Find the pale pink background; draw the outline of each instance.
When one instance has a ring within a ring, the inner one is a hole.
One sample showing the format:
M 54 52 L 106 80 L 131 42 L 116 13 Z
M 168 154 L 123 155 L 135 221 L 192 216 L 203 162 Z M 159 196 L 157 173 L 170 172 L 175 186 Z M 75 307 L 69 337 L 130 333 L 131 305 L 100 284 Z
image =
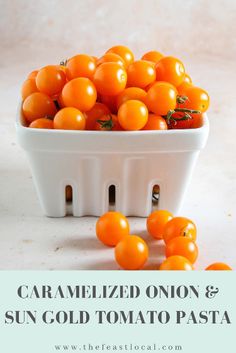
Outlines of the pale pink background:
M 188 73 L 192 76 L 194 83 L 203 87 L 209 91 L 211 98 L 211 107 L 209 111 L 211 130 L 207 146 L 200 156 L 181 214 L 189 217 L 196 221 L 199 231 L 198 242 L 200 250 L 200 256 L 196 268 L 202 269 L 211 262 L 224 260 L 236 268 L 235 246 L 236 214 L 236 107 L 236 0 L 230 0 L 106 0 L 37 0 L 0 0 L 0 134 L 1 138 L 0 159 L 0 269 L 117 269 L 113 256 L 113 250 L 102 247 L 95 239 L 94 227 L 96 219 L 82 218 L 49 219 L 42 215 L 36 196 L 25 155 L 16 142 L 14 123 L 21 84 L 30 71 L 49 63 L 57 63 L 66 58 L 77 53 L 89 53 L 100 56 L 106 49 L 115 44 L 126 44 L 132 48 L 138 58 L 146 50 L 155 49 L 169 55 L 175 55 L 184 61 Z M 152 246 L 150 262 L 151 267 L 156 267 L 163 257 L 163 245 L 152 242 L 145 233 L 145 219 L 131 219 L 132 232 L 142 234 Z

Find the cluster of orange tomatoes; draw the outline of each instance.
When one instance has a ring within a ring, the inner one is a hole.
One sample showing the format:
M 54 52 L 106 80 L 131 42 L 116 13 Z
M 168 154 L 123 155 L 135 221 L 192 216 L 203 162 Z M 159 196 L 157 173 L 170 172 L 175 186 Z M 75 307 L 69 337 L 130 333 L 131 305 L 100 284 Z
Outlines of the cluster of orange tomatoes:
M 206 91 L 193 85 L 191 78 L 185 71 L 183 63 L 177 58 L 170 56 L 164 56 L 156 51 L 151 51 L 144 54 L 140 60 L 135 60 L 132 51 L 127 47 L 119 45 L 111 48 L 100 58 L 83 54 L 76 55 L 59 65 L 49 65 L 30 73 L 23 85 L 21 90 L 23 103 L 22 109 L 27 125 L 31 128 L 82 130 L 165 130 L 171 128 L 193 128 L 200 127 L 202 123 L 202 115 L 209 107 L 209 97 Z
M 193 264 L 196 262 L 198 255 L 198 248 L 196 241 L 197 231 L 194 222 L 187 218 L 183 217 L 175 217 L 168 211 L 162 210 L 152 212 L 147 219 L 147 231 L 155 240 L 164 240 L 166 246 L 165 248 L 166 258 L 159 267 L 160 270 L 194 270 Z M 127 218 L 119 212 L 108 212 L 99 218 L 96 224 L 96 233 L 99 240 L 107 246 L 115 247 L 115 259 L 120 267 L 127 270 L 141 270 L 148 259 L 149 251 L 147 243 L 139 236 L 135 235 L 130 235 L 130 227 Z M 207 270 L 232 270 L 227 264 L 221 262 L 212 264 L 205 269 Z

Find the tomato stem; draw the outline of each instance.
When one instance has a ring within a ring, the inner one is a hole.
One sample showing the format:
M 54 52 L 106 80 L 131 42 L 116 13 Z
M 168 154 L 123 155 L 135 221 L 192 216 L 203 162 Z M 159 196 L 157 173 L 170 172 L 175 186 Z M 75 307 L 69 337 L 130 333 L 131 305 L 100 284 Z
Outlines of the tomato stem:
M 177 98 L 176 99 L 178 104 L 183 104 L 188 100 L 189 100 L 187 96 L 183 95 L 177 95 Z
M 67 59 L 60 62 L 61 67 L 62 66 L 66 66 L 66 65 L 68 61 Z
M 176 123 L 176 121 L 181 121 L 186 120 L 193 119 L 191 115 L 189 114 L 198 114 L 202 113 L 200 111 L 186 108 L 176 108 L 173 110 L 169 110 L 167 114 L 164 118 L 166 119 L 168 125 L 169 125 L 171 121 L 175 121 L 173 122 Z M 181 112 L 185 113 L 183 117 L 176 119 L 172 116 L 172 115 L 177 112 Z
M 110 119 L 108 120 L 98 120 L 96 121 L 100 124 L 101 128 L 102 128 L 106 130 L 112 130 L 113 126 L 114 128 L 114 123 L 112 119 L 112 116 L 109 114 Z

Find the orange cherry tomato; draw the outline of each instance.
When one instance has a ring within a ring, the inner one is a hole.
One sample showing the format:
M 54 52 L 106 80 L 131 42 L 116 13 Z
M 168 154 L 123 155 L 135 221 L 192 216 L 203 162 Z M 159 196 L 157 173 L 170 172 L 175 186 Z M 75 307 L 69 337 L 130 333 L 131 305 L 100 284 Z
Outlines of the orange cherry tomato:
M 146 243 L 143 239 L 138 236 L 134 235 L 130 235 L 122 240 L 116 245 L 115 252 L 115 258 L 120 267 L 121 267 L 126 270 L 137 270 L 141 269 L 144 265 L 148 258 L 149 250 L 148 252 L 148 247 Z
M 138 60 L 129 65 L 127 69 L 127 74 L 128 78 L 127 80 L 127 84 L 129 87 L 133 86 L 135 87 L 144 88 L 155 81 L 156 77 L 155 69 L 152 63 L 148 61 L 144 60 Z
M 96 121 L 105 115 L 110 114 L 110 112 L 109 108 L 104 104 L 96 102 L 92 109 L 88 111 L 84 114 L 86 118 L 86 130 L 94 130 L 95 128 Z
M 100 101 L 105 105 L 106 105 L 109 110 L 114 114 L 118 113 L 117 112 L 116 101 L 116 97 L 118 96 L 111 96 L 105 95 L 101 95 L 100 97 Z
M 80 77 L 81 78 L 76 78 L 66 83 L 62 91 L 62 99 L 66 107 L 73 107 L 85 112 L 91 110 L 92 108 L 95 104 L 97 98 L 97 94 L 96 89 L 93 83 L 88 78 Z
M 124 61 L 126 65 L 127 68 L 134 60 L 134 56 L 132 52 L 128 47 L 120 45 L 116 45 L 118 46 L 114 46 L 107 51 L 106 53 L 114 53 L 120 56 L 121 56 Z
M 38 71 L 39 70 L 35 70 L 31 72 L 27 77 L 27 79 L 35 79 L 37 75 Z
M 32 122 L 31 123 L 29 126 L 31 128 L 48 129 L 53 129 L 53 121 L 51 119 L 43 118 L 39 118 L 41 119 L 37 119 Z
M 164 229 L 163 238 L 166 244 L 172 239 L 176 237 L 180 237 L 180 236 L 189 238 L 194 241 L 196 240 L 197 231 L 194 222 L 187 218 L 183 217 L 174 217 L 166 224 Z
M 148 232 L 153 238 L 158 239 L 162 239 L 163 237 L 164 228 L 168 221 L 172 219 L 173 218 L 173 214 L 166 210 L 158 210 L 153 212 L 152 212 L 147 219 L 146 223 Z
M 57 102 L 60 108 L 64 108 L 65 106 L 64 101 L 63 103 L 62 92 L 57 98 Z
M 179 95 L 186 95 L 186 90 L 187 92 L 188 88 L 193 87 L 193 84 L 189 82 L 183 81 L 177 88 Z
M 210 103 L 210 99 L 208 93 L 204 90 L 198 87 L 192 86 L 187 89 L 185 93 L 188 98 L 184 104 L 181 106 L 191 109 L 198 110 L 203 113 L 207 111 L 208 108 Z
M 139 100 L 145 103 L 145 99 L 147 94 L 143 89 L 136 87 L 130 87 L 128 88 L 127 88 L 117 96 L 116 101 L 117 108 L 119 108 L 121 104 L 122 104 L 128 100 Z
M 148 120 L 146 124 L 143 128 L 143 130 L 167 130 L 168 128 L 166 121 L 164 118 L 158 115 L 153 114 L 149 114 L 148 116 Z
M 85 129 L 85 125 L 86 123 L 84 115 L 77 109 L 72 107 L 66 107 L 57 112 L 57 113 L 54 118 L 54 129 L 73 130 L 83 130 Z
M 167 115 L 168 111 L 176 108 L 176 104 L 177 92 L 176 88 L 174 86 L 167 82 L 155 82 L 149 89 L 147 93 L 146 99 L 146 103 L 149 110 L 154 113 L 158 115 Z
M 97 66 L 103 63 L 108 62 L 115 62 L 119 64 L 120 66 L 125 68 L 126 66 L 125 62 L 122 58 L 122 57 L 114 53 L 107 53 L 102 56 L 102 57 L 97 60 Z
M 39 70 L 39 71 L 36 77 L 36 84 L 39 91 L 46 94 L 50 96 L 54 96 L 60 94 L 61 91 L 66 82 L 66 76 L 65 74 L 58 66 L 54 65 L 48 65 Z
M 152 62 L 157 63 L 163 56 L 160 52 L 154 51 L 150 51 L 146 53 L 142 56 L 142 60 L 146 60 Z
M 174 57 L 168 56 L 161 58 L 156 64 L 156 80 L 159 81 L 166 81 L 174 85 L 174 86 L 178 86 L 183 82 L 185 75 L 185 69 L 183 63 L 178 59 Z
M 147 108 L 145 104 L 137 100 L 129 100 L 125 102 L 119 107 L 118 114 L 118 120 L 121 126 L 124 130 L 139 130 L 143 128 L 147 122 L 148 118 L 148 112 Z
M 67 74 L 68 79 L 71 80 L 75 78 L 81 77 L 85 77 L 90 79 L 92 80 L 94 74 L 96 69 L 96 63 L 95 59 L 91 56 L 83 54 L 79 54 L 69 59 L 66 64 Z
M 194 270 L 193 266 L 189 260 L 182 256 L 180 256 L 174 255 L 176 256 L 171 256 L 169 257 L 165 260 L 163 262 L 160 266 L 159 270 L 163 270 L 165 271 L 176 270 L 185 271 Z
M 127 74 L 124 68 L 123 68 L 116 62 L 105 62 L 97 67 L 97 68 L 94 75 L 93 81 L 96 87 L 98 92 L 102 95 L 107 95 L 112 96 L 117 95 L 124 90 L 126 85 L 127 79 Z
M 185 76 L 183 82 L 192 83 L 192 80 L 190 76 L 186 73 L 185 72 Z
M 198 128 L 202 126 L 203 124 L 203 115 L 201 114 L 192 114 L 192 118 L 193 118 L 191 126 L 191 128 Z
M 182 256 L 188 259 L 191 263 L 195 263 L 197 259 L 198 255 L 198 248 L 195 242 L 191 239 L 186 237 L 180 236 L 181 237 L 176 237 L 169 241 L 166 246 L 166 257 L 168 257 L 176 255 Z
M 209 271 L 217 271 L 232 270 L 232 268 L 228 265 L 224 263 L 214 263 L 210 265 L 204 270 Z
M 54 117 L 57 111 L 56 107 L 53 101 L 50 97 L 43 93 L 39 92 L 34 92 L 36 93 L 33 93 L 24 100 L 22 108 L 23 113 L 25 117 L 29 123 L 37 119 L 48 117 Z
M 125 216 L 118 212 L 114 212 L 110 211 L 101 216 L 98 220 L 96 224 L 96 234 L 99 240 L 103 243 L 108 246 L 112 246 L 113 247 L 117 245 L 121 240 L 129 235 L 130 228 L 129 225 L 127 218 Z
M 118 119 L 116 115 L 112 114 L 106 114 L 108 115 L 104 115 L 96 121 L 95 126 L 95 130 L 104 131 L 121 131 L 122 129 L 118 121 Z
M 21 91 L 22 100 L 24 100 L 30 95 L 35 92 L 38 92 L 38 89 L 36 85 L 35 79 L 31 79 L 33 78 L 25 80 L 22 86 Z

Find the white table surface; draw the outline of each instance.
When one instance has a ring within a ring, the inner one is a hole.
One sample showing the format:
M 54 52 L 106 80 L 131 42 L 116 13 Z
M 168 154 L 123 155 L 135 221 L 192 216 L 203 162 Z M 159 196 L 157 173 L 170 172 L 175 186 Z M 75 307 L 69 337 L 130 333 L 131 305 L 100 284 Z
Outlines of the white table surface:
M 58 219 L 47 218 L 43 216 L 38 202 L 24 151 L 17 145 L 14 122 L 20 86 L 28 72 L 57 58 L 57 53 L 49 59 L 42 55 L 35 55 L 32 59 L 12 57 L 11 53 L 5 53 L 5 58 L 0 67 L 0 101 L 0 134 L 1 138 L 0 159 L 0 269 L 76 270 L 83 269 L 99 270 L 110 269 L 118 269 L 113 256 L 113 249 L 105 248 L 96 240 L 95 231 L 96 218 L 77 218 L 69 217 Z M 236 78 L 235 62 L 206 57 L 186 57 L 185 61 L 191 75 L 196 83 L 208 90 L 212 99 L 209 115 L 210 121 L 210 135 L 207 146 L 200 156 L 180 215 L 191 217 L 196 223 L 198 228 L 198 243 L 201 252 L 195 269 L 203 269 L 209 264 L 216 261 L 225 261 L 236 269 L 236 258 L 235 254 L 236 242 L 236 126 L 235 86 Z M 145 225 L 145 219 L 130 218 L 132 233 L 141 234 L 147 241 L 150 247 L 150 260 L 145 269 L 156 269 L 163 257 L 164 249 L 163 243 L 154 241 L 146 234 Z

